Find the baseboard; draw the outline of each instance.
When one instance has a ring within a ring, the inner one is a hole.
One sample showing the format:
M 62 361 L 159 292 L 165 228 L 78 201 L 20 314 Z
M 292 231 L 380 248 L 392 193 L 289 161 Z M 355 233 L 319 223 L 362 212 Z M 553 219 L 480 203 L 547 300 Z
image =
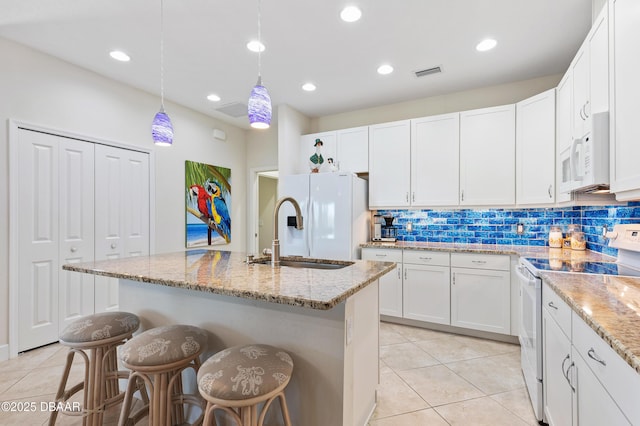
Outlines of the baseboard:
M 5 361 L 9 359 L 9 345 L 7 344 L 3 344 L 5 345 L 0 345 L 0 362 L 3 361 Z

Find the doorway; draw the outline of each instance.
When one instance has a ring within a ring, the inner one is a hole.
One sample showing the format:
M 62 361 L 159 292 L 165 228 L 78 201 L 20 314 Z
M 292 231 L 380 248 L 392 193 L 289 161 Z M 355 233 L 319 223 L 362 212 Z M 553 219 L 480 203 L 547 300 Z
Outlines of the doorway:
M 250 214 L 249 223 L 253 229 L 252 236 L 247 247 L 247 252 L 258 255 L 262 254 L 262 250 L 266 248 L 271 249 L 271 243 L 273 239 L 273 212 L 278 196 L 278 171 L 273 168 L 252 170 L 253 193 L 254 195 L 250 201 L 252 205 L 249 210 Z

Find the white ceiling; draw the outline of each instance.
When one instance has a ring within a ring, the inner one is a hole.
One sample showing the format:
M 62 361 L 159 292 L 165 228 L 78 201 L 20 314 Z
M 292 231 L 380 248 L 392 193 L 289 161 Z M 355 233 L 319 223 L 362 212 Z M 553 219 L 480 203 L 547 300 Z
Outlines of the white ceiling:
M 563 72 L 589 30 L 591 19 L 591 0 L 262 0 L 262 39 L 267 49 L 262 55 L 263 82 L 270 92 L 275 110 L 279 104 L 287 104 L 310 117 L 315 117 Z M 0 0 L 0 35 L 98 73 L 160 96 L 160 0 Z M 230 103 L 245 103 L 257 78 L 257 54 L 247 50 L 246 43 L 257 36 L 257 0 L 218 1 L 208 0 L 164 0 L 165 20 L 165 98 L 241 127 L 248 127 L 247 117 L 233 118 L 214 110 Z M 357 4 L 362 10 L 362 20 L 345 24 L 338 15 L 346 4 Z M 497 38 L 498 46 L 490 52 L 478 53 L 474 46 L 485 37 Z M 133 57 L 130 63 L 118 63 L 107 55 L 112 48 L 124 50 Z M 441 65 L 442 74 L 416 78 L 412 72 Z M 376 68 L 384 62 L 394 65 L 395 71 L 387 76 L 377 75 Z M 313 81 L 319 89 L 312 93 L 301 91 L 301 84 Z M 209 93 L 216 93 L 223 99 L 215 104 L 205 99 Z

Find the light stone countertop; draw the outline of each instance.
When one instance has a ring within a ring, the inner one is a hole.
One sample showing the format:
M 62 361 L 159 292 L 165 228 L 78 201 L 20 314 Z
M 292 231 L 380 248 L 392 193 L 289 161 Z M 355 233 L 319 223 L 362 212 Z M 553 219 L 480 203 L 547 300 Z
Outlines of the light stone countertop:
M 633 368 L 640 373 L 640 278 L 578 273 L 544 272 L 540 274 L 544 281 L 612 348 Z
M 285 267 L 273 270 L 269 264 L 246 264 L 246 253 L 209 250 L 202 249 L 182 252 L 62 265 L 65 270 L 123 279 L 257 300 L 321 310 L 331 309 L 374 281 L 395 268 L 395 262 L 358 261 L 344 268 L 332 270 Z M 328 263 L 342 263 L 344 262 L 326 261 Z
M 552 248 L 540 246 L 512 245 L 480 244 L 452 243 L 428 242 L 409 242 L 399 241 L 394 243 L 386 242 L 370 242 L 359 245 L 363 248 L 392 249 L 420 250 L 431 251 L 441 251 L 461 253 L 495 254 L 514 255 L 522 257 L 541 258 L 553 257 L 568 260 L 580 259 L 586 261 L 594 261 L 615 262 L 615 258 L 601 253 L 588 250 L 582 251 L 573 251 L 569 249 Z

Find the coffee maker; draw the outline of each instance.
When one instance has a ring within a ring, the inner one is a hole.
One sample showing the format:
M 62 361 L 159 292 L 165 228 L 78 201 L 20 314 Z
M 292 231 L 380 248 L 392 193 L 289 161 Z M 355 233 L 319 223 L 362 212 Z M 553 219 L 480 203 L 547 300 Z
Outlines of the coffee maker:
M 382 237 L 381 241 L 395 242 L 397 235 L 397 227 L 393 225 L 394 217 L 392 216 L 388 215 L 383 217 L 385 223 L 381 230 Z

